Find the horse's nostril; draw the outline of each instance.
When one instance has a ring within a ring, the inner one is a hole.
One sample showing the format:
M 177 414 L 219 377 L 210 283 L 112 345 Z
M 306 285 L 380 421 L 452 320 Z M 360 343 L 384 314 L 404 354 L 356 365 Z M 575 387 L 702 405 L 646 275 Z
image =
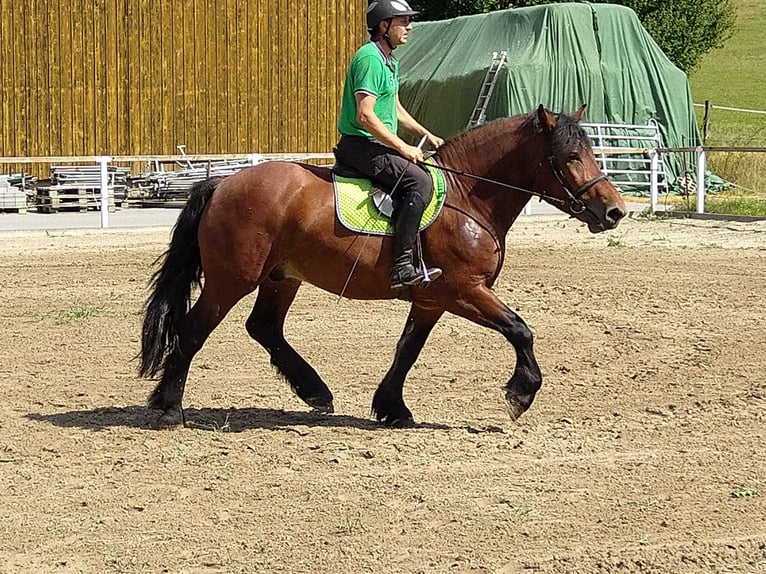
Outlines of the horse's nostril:
M 609 221 L 616 224 L 618 222 L 625 216 L 625 212 L 619 207 L 614 207 L 607 212 L 606 216 Z

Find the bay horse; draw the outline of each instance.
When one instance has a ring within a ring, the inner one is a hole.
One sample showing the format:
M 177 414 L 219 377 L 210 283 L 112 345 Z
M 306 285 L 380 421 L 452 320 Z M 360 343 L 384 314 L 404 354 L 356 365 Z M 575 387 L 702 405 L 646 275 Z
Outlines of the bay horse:
M 271 363 L 304 403 L 321 412 L 333 412 L 333 394 L 317 373 L 284 338 L 284 320 L 304 280 L 331 293 L 362 300 L 403 298 L 412 302 L 392 364 L 374 393 L 371 411 L 380 423 L 393 426 L 411 426 L 415 421 L 403 398 L 403 383 L 436 323 L 445 311 L 499 332 L 513 345 L 516 355 L 515 369 L 503 389 L 513 421 L 529 408 L 543 380 L 533 349 L 533 335 L 523 319 L 498 299 L 492 288 L 502 268 L 506 253 L 505 235 L 532 195 L 537 195 L 585 224 L 593 234 L 616 227 L 627 208 L 617 189 L 601 173 L 588 138 L 579 124 L 585 105 L 572 115 L 553 113 L 541 106 L 531 113 L 493 121 L 447 141 L 432 159 L 445 170 L 447 190 L 445 207 L 433 223 L 422 232 L 423 260 L 444 270 L 444 275 L 427 287 L 398 292 L 391 289 L 388 276 L 392 255 L 391 237 L 362 235 L 343 228 L 336 217 L 331 168 L 287 162 L 267 162 L 226 177 L 195 183 L 173 229 L 169 247 L 158 259 L 144 310 L 139 375 L 149 378 L 162 374 L 147 403 L 162 412 L 156 424 L 162 428 L 184 423 L 182 399 L 191 361 L 211 333 L 238 301 L 258 289 L 257 297 L 245 325 L 248 334 L 268 351 Z M 201 293 L 192 305 L 192 290 L 201 286 Z

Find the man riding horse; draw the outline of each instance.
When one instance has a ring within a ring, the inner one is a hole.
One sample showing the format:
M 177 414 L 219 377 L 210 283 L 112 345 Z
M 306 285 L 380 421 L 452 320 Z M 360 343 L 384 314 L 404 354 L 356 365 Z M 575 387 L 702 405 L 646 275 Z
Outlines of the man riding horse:
M 422 215 L 433 194 L 433 184 L 430 175 L 418 163 L 424 159 L 422 150 L 405 142 L 397 134 L 399 125 L 410 133 L 426 139 L 436 149 L 445 142 L 421 125 L 408 113 L 399 100 L 399 63 L 392 53 L 396 47 L 406 43 L 409 32 L 412 28 L 411 17 L 417 13 L 403 0 L 371 0 L 367 10 L 367 25 L 371 40 L 356 52 L 348 68 L 338 124 L 341 137 L 334 151 L 339 162 L 350 166 L 391 191 L 397 204 L 391 219 L 394 225 L 393 260 L 390 276 L 391 288 L 398 289 L 419 284 L 425 279 L 434 280 L 443 273 L 439 268 L 416 267 L 413 263 L 413 249 Z

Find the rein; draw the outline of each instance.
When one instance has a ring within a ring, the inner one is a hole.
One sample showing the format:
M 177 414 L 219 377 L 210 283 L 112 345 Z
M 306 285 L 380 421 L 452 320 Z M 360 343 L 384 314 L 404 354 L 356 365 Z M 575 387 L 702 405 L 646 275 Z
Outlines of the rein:
M 433 163 L 419 162 L 420 164 L 429 165 L 440 170 L 476 180 L 521 192 L 561 206 L 568 205 L 569 211 L 573 214 L 578 215 L 589 209 L 581 200 L 581 196 L 597 183 L 608 178 L 605 174 L 601 173 L 584 184 L 573 193 L 567 184 L 560 168 L 551 153 L 548 157 L 549 164 L 554 175 L 568 196 L 568 201 L 552 196 L 544 192 L 538 192 L 462 171 Z

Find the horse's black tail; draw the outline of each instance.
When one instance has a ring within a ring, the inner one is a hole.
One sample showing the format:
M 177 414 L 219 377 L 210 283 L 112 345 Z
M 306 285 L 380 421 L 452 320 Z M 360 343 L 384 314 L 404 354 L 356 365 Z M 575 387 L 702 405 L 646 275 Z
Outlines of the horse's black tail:
M 151 293 L 145 304 L 139 374 L 144 377 L 153 377 L 163 368 L 166 358 L 178 349 L 179 323 L 189 310 L 193 285 L 201 286 L 202 270 L 198 239 L 198 227 L 203 210 L 222 178 L 216 177 L 196 183 L 191 189 L 186 205 L 182 210 L 174 227 L 169 247 L 153 264 L 162 264 L 153 274 L 150 283 Z

